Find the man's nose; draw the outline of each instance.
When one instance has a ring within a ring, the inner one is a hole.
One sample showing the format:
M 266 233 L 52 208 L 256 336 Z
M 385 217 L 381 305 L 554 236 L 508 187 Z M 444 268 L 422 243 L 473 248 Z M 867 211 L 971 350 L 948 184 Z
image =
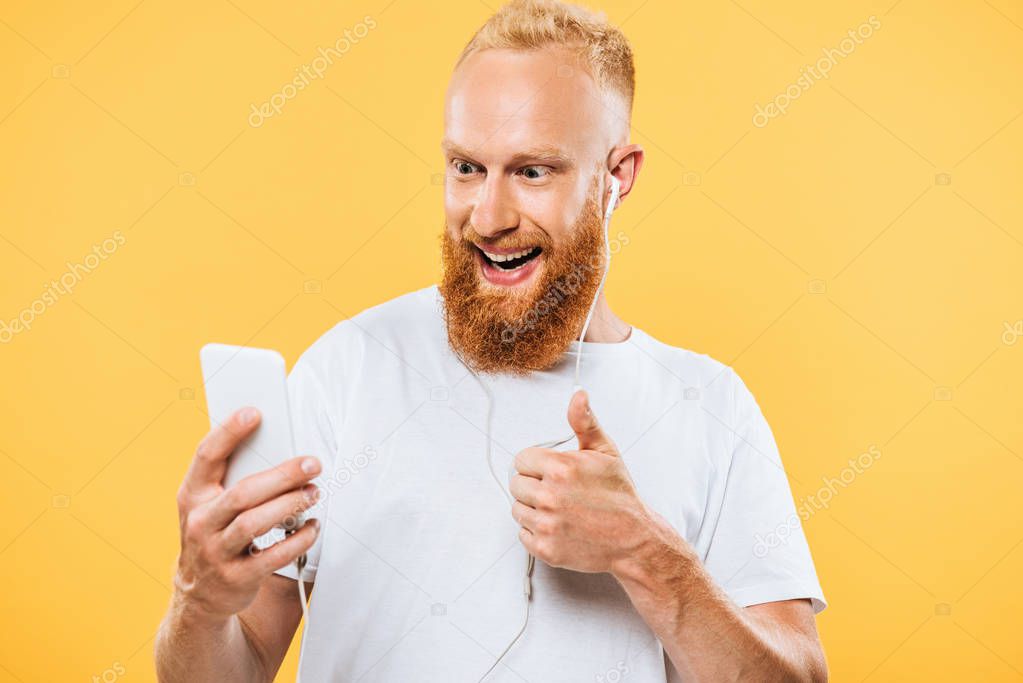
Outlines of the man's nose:
M 505 231 L 516 228 L 518 224 L 518 215 L 511 192 L 504 180 L 496 176 L 489 176 L 480 188 L 476 203 L 472 211 L 470 218 L 471 223 L 478 234 L 483 237 L 494 237 Z

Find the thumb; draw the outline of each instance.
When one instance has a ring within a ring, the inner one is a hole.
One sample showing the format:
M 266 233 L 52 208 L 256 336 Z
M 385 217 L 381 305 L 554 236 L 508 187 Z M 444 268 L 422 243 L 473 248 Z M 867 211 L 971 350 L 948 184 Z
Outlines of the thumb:
M 618 452 L 615 444 L 604 432 L 591 408 L 587 393 L 583 390 L 578 390 L 571 399 L 568 411 L 568 420 L 569 424 L 577 436 L 580 450 L 593 450 L 609 455 L 617 456 Z

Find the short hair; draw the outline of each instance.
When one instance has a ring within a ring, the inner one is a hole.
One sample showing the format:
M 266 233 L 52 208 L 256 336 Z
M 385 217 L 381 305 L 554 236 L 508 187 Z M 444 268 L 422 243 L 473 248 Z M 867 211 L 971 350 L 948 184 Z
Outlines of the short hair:
M 623 32 L 608 21 L 604 12 L 595 12 L 583 7 L 555 0 L 511 0 L 490 17 L 467 44 L 457 62 L 455 69 L 470 55 L 488 49 L 506 49 L 531 50 L 560 46 L 574 50 L 588 67 L 599 88 L 621 95 L 630 114 L 635 91 L 635 73 L 632 49 Z

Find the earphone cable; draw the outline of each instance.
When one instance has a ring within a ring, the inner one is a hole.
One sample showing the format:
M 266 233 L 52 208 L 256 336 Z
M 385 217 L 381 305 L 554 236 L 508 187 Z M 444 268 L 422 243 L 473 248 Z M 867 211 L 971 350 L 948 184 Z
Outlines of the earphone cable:
M 611 179 L 612 189 L 608 204 L 603 217 L 604 259 L 602 275 L 579 336 L 576 354 L 573 393 L 581 388 L 580 378 L 582 351 L 585 337 L 593 317 L 600 294 L 603 290 L 609 270 L 611 255 L 609 236 L 609 222 L 619 195 L 619 181 L 612 175 Z M 512 497 L 499 480 L 493 468 L 491 444 L 491 422 L 493 406 L 493 397 L 491 391 L 470 365 L 456 353 L 459 360 L 473 376 L 485 394 L 487 402 L 485 425 L 486 440 L 485 449 L 488 468 L 493 479 L 511 506 L 514 504 Z M 527 554 L 527 564 L 523 585 L 525 597 L 525 616 L 521 627 L 518 632 L 479 680 L 478 683 L 482 683 L 499 664 L 524 633 L 528 624 L 532 594 L 532 575 L 535 565 L 535 557 L 531 554 Z M 561 439 L 534 445 L 539 448 L 556 448 L 576 438 L 573 433 Z

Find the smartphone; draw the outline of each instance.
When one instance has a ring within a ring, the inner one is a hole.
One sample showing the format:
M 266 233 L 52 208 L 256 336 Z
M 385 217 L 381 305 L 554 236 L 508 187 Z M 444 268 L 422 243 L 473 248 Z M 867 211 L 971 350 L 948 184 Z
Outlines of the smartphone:
M 243 407 L 252 406 L 261 411 L 261 423 L 254 433 L 244 441 L 230 458 L 223 485 L 228 488 L 244 477 L 276 466 L 295 456 L 291 419 L 288 403 L 287 379 L 284 358 L 274 350 L 219 344 L 207 344 L 199 351 L 211 429 L 226 422 L 234 412 Z
M 294 457 L 295 450 L 288 398 L 286 367 L 283 357 L 275 350 L 212 343 L 201 347 L 200 357 L 211 429 L 217 427 L 229 420 L 232 414 L 240 408 L 251 406 L 260 411 L 261 421 L 255 432 L 243 441 L 229 458 L 223 486 L 228 488 L 247 476 L 275 467 Z M 283 530 L 278 529 L 256 539 L 255 545 L 262 550 L 284 537 Z M 298 521 L 300 525 L 304 515 Z

